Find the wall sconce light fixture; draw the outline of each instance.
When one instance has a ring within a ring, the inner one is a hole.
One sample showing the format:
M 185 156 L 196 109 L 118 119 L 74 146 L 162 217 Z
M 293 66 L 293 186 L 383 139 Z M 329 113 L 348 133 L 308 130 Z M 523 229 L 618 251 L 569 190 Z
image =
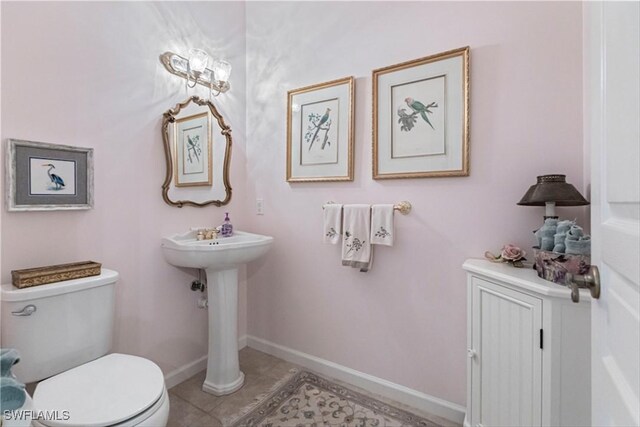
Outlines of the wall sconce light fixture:
M 199 84 L 210 89 L 210 95 L 216 96 L 229 90 L 230 89 L 229 78 L 232 66 L 229 62 L 220 59 L 214 60 L 210 68 L 207 67 L 211 59 L 207 53 L 200 49 L 190 49 L 188 59 L 172 52 L 166 52 L 160 56 L 160 60 L 167 70 L 171 73 L 186 79 L 186 84 L 188 88 L 192 88 Z

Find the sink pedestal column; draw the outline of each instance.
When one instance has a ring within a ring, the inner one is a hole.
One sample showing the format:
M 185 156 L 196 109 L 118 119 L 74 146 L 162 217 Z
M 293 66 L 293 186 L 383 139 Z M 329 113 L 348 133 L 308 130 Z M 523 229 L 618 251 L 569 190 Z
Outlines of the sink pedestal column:
M 206 269 L 208 296 L 208 317 L 209 323 L 207 372 L 203 387 L 204 391 L 218 396 L 232 393 L 242 387 L 244 380 L 244 374 L 239 370 L 237 324 L 238 296 L 238 268 L 226 269 L 228 270 L 217 271 Z

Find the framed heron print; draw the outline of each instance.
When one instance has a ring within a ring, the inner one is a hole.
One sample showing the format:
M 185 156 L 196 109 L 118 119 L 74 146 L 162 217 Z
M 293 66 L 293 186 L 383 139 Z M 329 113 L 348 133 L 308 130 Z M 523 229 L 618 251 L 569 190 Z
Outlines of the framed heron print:
M 465 176 L 469 175 L 469 46 L 379 69 L 373 71 L 373 179 L 380 179 Z
M 93 149 L 28 141 L 9 139 L 7 153 L 7 206 L 9 211 L 75 210 L 93 208 Z
M 354 77 L 348 77 L 288 91 L 287 114 L 287 155 L 286 176 L 287 182 L 353 181 L 353 155 L 354 133 L 353 123 L 354 109 Z

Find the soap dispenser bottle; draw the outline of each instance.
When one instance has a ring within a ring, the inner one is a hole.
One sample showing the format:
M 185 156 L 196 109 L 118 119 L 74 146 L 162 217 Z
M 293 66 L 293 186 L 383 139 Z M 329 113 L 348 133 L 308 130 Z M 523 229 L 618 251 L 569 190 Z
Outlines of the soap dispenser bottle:
M 225 218 L 223 223 L 221 226 L 221 236 L 224 237 L 231 237 L 233 234 L 233 227 L 230 221 L 229 214 L 227 213 L 229 212 L 225 213 Z

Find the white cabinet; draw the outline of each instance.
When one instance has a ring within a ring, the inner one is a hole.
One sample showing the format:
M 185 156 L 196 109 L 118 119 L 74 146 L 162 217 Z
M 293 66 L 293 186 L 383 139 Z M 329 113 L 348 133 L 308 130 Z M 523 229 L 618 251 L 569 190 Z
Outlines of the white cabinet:
M 579 304 L 572 303 L 569 288 L 538 278 L 534 270 L 480 260 L 467 260 L 462 267 L 468 272 L 467 403 L 465 426 L 590 426 L 590 297 L 587 291 L 581 291 Z

